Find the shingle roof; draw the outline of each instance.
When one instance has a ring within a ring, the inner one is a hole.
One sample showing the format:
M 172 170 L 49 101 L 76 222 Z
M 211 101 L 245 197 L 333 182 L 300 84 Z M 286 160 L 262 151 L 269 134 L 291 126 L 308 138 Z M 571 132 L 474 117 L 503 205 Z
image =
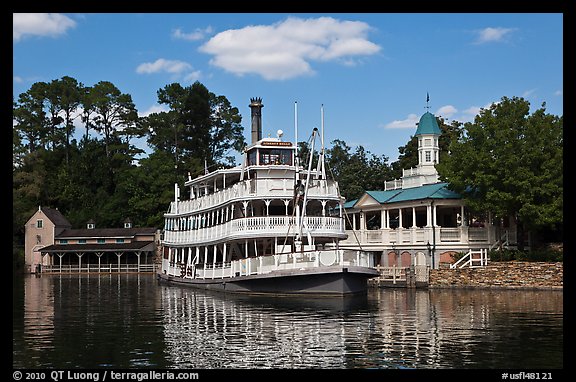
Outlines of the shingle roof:
M 415 136 L 423 134 L 432 134 L 441 135 L 441 131 L 439 127 L 435 116 L 429 112 L 425 112 L 420 119 L 415 135 Z
M 44 247 L 40 251 L 44 253 L 51 252 L 101 252 L 124 251 L 147 250 L 153 250 L 154 245 L 154 241 L 136 241 L 129 243 L 110 243 L 100 244 L 96 243 L 78 244 L 55 244 Z
M 84 229 L 66 229 L 56 237 L 59 238 L 95 238 L 118 237 L 133 237 L 137 235 L 152 235 L 156 233 L 156 228 L 150 227 L 146 227 L 142 228 L 106 228 Z
M 462 199 L 461 195 L 448 189 L 447 187 L 448 183 L 440 183 L 430 184 L 411 188 L 380 191 L 366 191 L 364 192 L 381 204 L 388 204 L 413 200 L 432 199 Z M 356 199 L 348 202 L 343 206 L 346 208 L 352 208 L 361 199 Z
M 56 209 L 54 209 L 46 207 L 40 207 L 40 209 L 56 227 L 71 227 L 71 226 L 70 222 L 66 219 L 62 213 Z

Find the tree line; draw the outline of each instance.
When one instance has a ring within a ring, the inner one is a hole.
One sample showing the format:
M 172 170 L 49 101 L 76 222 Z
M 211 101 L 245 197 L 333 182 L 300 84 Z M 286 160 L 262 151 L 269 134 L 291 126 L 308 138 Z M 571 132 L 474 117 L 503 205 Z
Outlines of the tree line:
M 163 215 L 173 197 L 173 183 L 183 183 L 187 175 L 200 173 L 206 168 L 235 166 L 235 152 L 241 152 L 246 145 L 241 115 L 225 96 L 212 93 L 199 81 L 187 86 L 172 82 L 157 91 L 158 102 L 168 109 L 140 117 L 130 94 L 121 92 L 112 82 L 102 81 L 88 87 L 71 77 L 65 76 L 50 82 L 36 82 L 13 102 L 13 244 L 23 243 L 24 224 L 40 205 L 59 209 L 75 227 L 82 227 L 91 218 L 101 227 L 119 227 L 128 216 L 136 226 L 163 227 Z M 443 133 L 440 139 L 440 162 L 437 166 L 441 178 L 468 200 L 471 208 L 515 216 L 526 229 L 562 229 L 562 188 L 563 117 L 547 114 L 544 105 L 533 114 L 529 114 L 529 103 L 522 98 L 504 98 L 481 112 L 473 122 L 448 124 L 441 118 L 436 118 Z M 387 156 L 374 154 L 360 146 L 353 149 L 341 140 L 336 140 L 324 151 L 329 174 L 338 180 L 342 194 L 348 201 L 357 198 L 366 190 L 382 190 L 385 180 L 400 178 L 403 170 L 417 165 L 417 139 L 413 136 L 406 145 L 399 148 L 398 160 L 390 164 Z M 136 139 L 145 139 L 151 151 L 148 155 L 134 144 Z M 306 144 L 299 142 L 301 156 L 306 155 Z M 80 140 L 75 138 L 77 127 L 84 130 Z

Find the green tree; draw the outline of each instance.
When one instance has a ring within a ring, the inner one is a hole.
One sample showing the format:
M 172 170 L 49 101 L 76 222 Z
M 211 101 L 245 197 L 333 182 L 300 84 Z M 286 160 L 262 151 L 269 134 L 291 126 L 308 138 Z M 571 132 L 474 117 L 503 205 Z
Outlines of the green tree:
M 107 81 L 100 81 L 93 87 L 89 93 L 90 99 L 87 103 L 91 105 L 95 115 L 92 120 L 91 126 L 97 131 L 103 134 L 106 148 L 106 156 L 110 158 L 110 151 L 109 146 L 113 137 L 117 130 L 127 128 L 134 125 L 138 119 L 137 111 L 133 102 L 131 95 L 122 93 L 115 85 Z
M 164 104 L 169 107 L 169 111 L 154 113 L 148 116 L 142 126 L 148 133 L 148 144 L 155 149 L 172 155 L 172 162 L 182 178 L 188 171 L 195 173 L 203 168 L 205 160 L 209 167 L 218 166 L 229 166 L 233 164 L 234 158 L 229 154 L 233 150 L 241 151 L 245 144 L 241 122 L 241 116 L 236 107 L 232 107 L 228 100 L 223 96 L 217 96 L 209 91 L 204 85 L 197 81 L 193 84 L 184 88 L 178 83 L 170 84 L 157 91 L 159 104 Z
M 519 250 L 524 248 L 524 232 L 534 232 L 543 228 L 558 227 L 563 223 L 563 118 L 545 113 L 545 104 L 532 114 L 529 113 L 530 105 L 525 99 L 516 97 L 511 98 L 503 97 L 500 102 L 492 104 L 489 109 L 482 109 L 473 122 L 464 124 L 462 137 L 450 145 L 451 154 L 442 160 L 437 166 L 441 179 L 448 181 L 451 189 L 462 194 L 465 198 L 469 207 L 475 211 L 493 211 L 498 217 L 511 216 L 515 218 L 519 231 Z
M 329 171 L 339 183 L 340 192 L 346 199 L 351 200 L 359 197 L 367 190 L 382 190 L 386 179 L 390 179 L 392 173 L 386 155 L 377 156 L 366 150 L 362 146 L 358 146 L 354 152 L 351 152 L 351 148 L 343 140 L 336 140 L 332 142 L 332 147 L 326 151 L 326 160 Z
M 63 130 L 65 135 L 66 157 L 66 164 L 69 164 L 70 148 L 70 141 L 75 129 L 73 121 L 77 116 L 76 113 L 80 105 L 83 94 L 83 85 L 73 78 L 68 76 L 64 76 L 59 80 L 53 80 L 49 86 L 51 97 L 56 103 L 56 109 L 58 110 L 64 124 Z

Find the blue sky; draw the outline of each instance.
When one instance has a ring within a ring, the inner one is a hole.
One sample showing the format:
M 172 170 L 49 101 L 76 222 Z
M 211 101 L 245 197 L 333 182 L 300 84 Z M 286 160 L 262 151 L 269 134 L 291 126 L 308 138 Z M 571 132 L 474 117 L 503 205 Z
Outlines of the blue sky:
M 164 109 L 157 102 L 157 90 L 175 81 L 187 86 L 198 80 L 215 94 L 226 96 L 242 113 L 246 139 L 250 142 L 250 97 L 263 97 L 263 136 L 273 135 L 282 128 L 286 140 L 294 141 L 294 102 L 298 103 L 299 141 L 306 140 L 314 127 L 321 127 L 321 104 L 324 110 L 326 144 L 338 138 L 353 148 L 359 145 L 377 155 L 386 155 L 392 162 L 398 158 L 398 147 L 405 145 L 416 130 L 415 124 L 426 109 L 426 95 L 430 96 L 429 111 L 448 120 L 472 121 L 478 110 L 504 97 L 525 97 L 534 111 L 545 101 L 549 113 L 563 116 L 563 15 L 559 13 L 293 13 L 124 13 L 44 14 L 13 15 L 13 93 L 15 98 L 37 81 L 49 81 L 70 75 L 87 86 L 102 81 L 111 81 L 123 92 L 131 94 L 140 115 Z M 84 130 L 78 120 L 78 135 Z

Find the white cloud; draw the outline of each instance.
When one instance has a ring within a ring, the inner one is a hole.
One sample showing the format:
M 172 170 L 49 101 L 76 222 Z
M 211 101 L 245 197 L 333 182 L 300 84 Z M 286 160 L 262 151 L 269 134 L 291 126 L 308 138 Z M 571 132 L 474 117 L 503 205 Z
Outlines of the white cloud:
M 161 58 L 151 63 L 142 63 L 136 68 L 136 72 L 140 74 L 146 73 L 147 74 L 151 73 L 166 72 L 174 74 L 178 74 L 192 69 L 191 65 L 185 62 L 177 60 L 168 60 Z
M 563 94 L 563 90 L 561 89 L 554 92 L 555 97 L 556 96 L 562 96 Z
M 448 118 L 455 114 L 458 111 L 454 106 L 450 105 L 446 105 L 441 107 L 436 111 L 436 115 Z
M 285 20 L 271 25 L 248 26 L 241 29 L 233 29 L 220 32 L 200 47 L 200 51 L 213 55 L 210 63 L 236 75 L 257 74 L 268 80 L 283 80 L 315 73 L 310 64 L 315 61 L 339 61 L 349 66 L 353 64 L 357 58 L 377 53 L 381 48 L 365 38 L 371 28 L 367 23 L 355 21 L 342 21 L 327 16 L 314 19 L 303 19 L 290 17 Z
M 409 114 L 406 119 L 402 120 L 395 120 L 385 125 L 384 128 L 409 128 L 414 129 L 419 121 L 419 117 L 415 114 Z
M 527 98 L 533 94 L 536 90 L 537 89 L 530 89 L 528 90 L 527 90 L 522 93 L 522 97 L 525 98 Z
M 213 33 L 213 27 L 209 26 L 203 29 L 196 28 L 194 32 L 187 33 L 183 32 L 180 28 L 175 29 L 172 33 L 172 37 L 177 39 L 181 39 L 191 41 L 195 41 L 203 39 L 205 35 Z
M 56 37 L 65 33 L 68 29 L 76 26 L 76 22 L 65 15 L 54 13 L 13 13 L 13 41 L 16 42 L 20 41 L 23 36 L 30 35 Z
M 155 104 L 151 106 L 146 110 L 142 112 L 138 112 L 140 117 L 145 117 L 153 113 L 168 112 L 169 108 L 165 106 L 156 104 Z
M 477 31 L 478 36 L 475 42 L 476 44 L 480 44 L 492 42 L 498 42 L 505 41 L 508 36 L 517 29 L 515 28 L 507 28 L 499 27 L 491 28 L 493 27 L 488 27 L 481 30 Z
M 186 62 L 178 60 L 169 60 L 162 58 L 160 58 L 153 62 L 142 63 L 136 68 L 136 72 L 140 74 L 163 73 L 170 73 L 176 78 L 183 78 L 184 81 L 194 81 L 200 78 L 201 72 L 197 70 L 194 72 L 192 65 Z
M 476 106 L 472 106 L 467 109 L 463 111 L 463 113 L 470 116 L 474 116 L 478 115 L 482 107 Z M 485 106 L 484 108 L 486 108 Z

